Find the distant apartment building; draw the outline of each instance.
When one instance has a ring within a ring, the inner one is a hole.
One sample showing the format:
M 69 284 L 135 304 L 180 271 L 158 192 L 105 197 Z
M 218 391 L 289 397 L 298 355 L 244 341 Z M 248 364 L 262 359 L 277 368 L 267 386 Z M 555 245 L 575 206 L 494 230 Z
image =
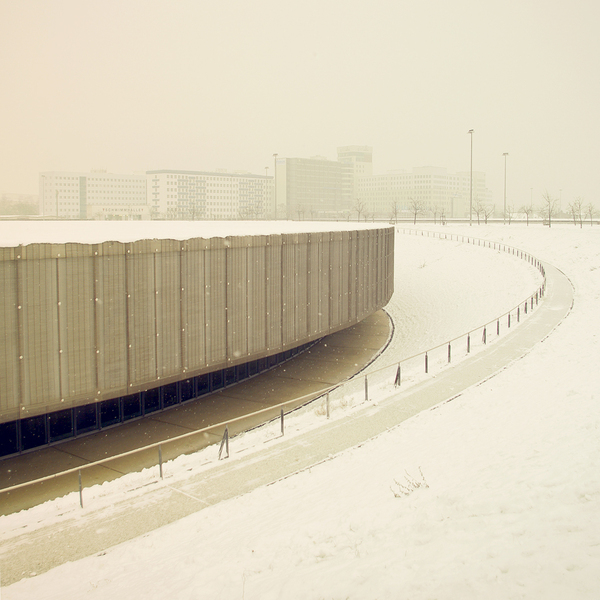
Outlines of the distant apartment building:
M 359 177 L 357 187 L 357 196 L 361 201 L 365 213 L 376 218 L 390 218 L 395 213 L 398 217 L 412 215 L 414 204 L 418 202 L 427 216 L 468 217 L 470 204 L 470 172 L 449 173 L 444 167 L 414 167 L 411 172 L 398 170 L 379 175 Z M 473 172 L 473 206 L 490 206 L 492 201 L 491 191 L 486 188 L 484 172 Z
M 145 175 L 107 173 L 106 171 L 93 171 L 89 173 L 73 172 L 48 172 L 40 173 L 39 182 L 39 203 L 40 215 L 62 219 L 86 219 L 107 220 L 111 219 L 130 220 L 139 220 L 151 218 L 147 200 Z
M 148 202 L 153 219 L 184 220 L 209 219 L 223 220 L 240 219 L 265 219 L 274 217 L 273 194 L 273 177 L 245 173 L 220 171 L 210 172 L 175 170 L 154 170 L 147 172 Z

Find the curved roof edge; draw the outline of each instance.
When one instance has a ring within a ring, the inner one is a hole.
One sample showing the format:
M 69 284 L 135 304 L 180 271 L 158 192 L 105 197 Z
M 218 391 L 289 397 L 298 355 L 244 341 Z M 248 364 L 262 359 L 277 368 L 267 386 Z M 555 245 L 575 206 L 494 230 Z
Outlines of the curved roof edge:
M 58 244 L 73 243 L 96 244 L 108 241 L 133 242 L 144 239 L 168 239 L 185 240 L 195 238 L 208 239 L 218 237 L 258 235 L 273 235 L 291 233 L 308 233 L 332 231 L 350 231 L 386 228 L 390 226 L 386 223 L 330 222 L 296 221 L 280 221 L 38 221 L 0 222 L 0 247 L 8 248 L 38 243 L 54 243 Z

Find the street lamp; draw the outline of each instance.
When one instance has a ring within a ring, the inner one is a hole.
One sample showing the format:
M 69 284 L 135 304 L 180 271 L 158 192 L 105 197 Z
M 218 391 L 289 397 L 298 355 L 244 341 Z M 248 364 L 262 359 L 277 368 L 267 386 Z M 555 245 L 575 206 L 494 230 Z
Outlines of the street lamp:
M 473 162 L 473 137 L 474 129 L 469 129 L 468 133 L 471 137 L 471 147 L 470 170 L 470 212 L 469 225 L 472 226 L 472 184 L 473 174 L 472 176 L 473 168 L 472 166 Z
M 503 155 L 505 159 L 504 172 L 504 224 L 506 224 L 506 209 L 507 211 L 506 204 L 506 181 L 507 181 L 506 177 L 506 173 L 507 159 L 508 154 L 506 151 Z
M 274 203 L 275 215 L 277 215 L 278 208 L 277 203 L 277 167 L 276 169 L 277 161 L 276 163 L 278 154 L 274 153 L 273 155 L 274 159 Z

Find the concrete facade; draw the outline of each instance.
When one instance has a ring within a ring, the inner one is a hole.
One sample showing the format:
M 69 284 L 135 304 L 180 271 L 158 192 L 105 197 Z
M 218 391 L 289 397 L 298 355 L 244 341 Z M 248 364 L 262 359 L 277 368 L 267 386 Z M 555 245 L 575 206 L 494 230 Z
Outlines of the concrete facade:
M 273 201 L 273 177 L 226 171 L 210 172 L 167 170 L 147 171 L 148 203 L 153 219 L 186 220 L 209 219 L 254 219 L 271 218 L 275 216 Z
M 39 207 L 40 215 L 62 219 L 87 219 L 102 220 L 106 219 L 143 220 L 151 218 L 147 198 L 145 175 L 107 173 L 106 171 L 92 171 L 91 173 L 73 172 L 49 172 L 39 173 Z
M 368 230 L 245 236 L 178 241 L 161 239 L 93 244 L 35 244 L 0 249 L 0 336 L 5 342 L 0 348 L 0 424 L 130 394 L 281 352 L 352 325 L 387 304 L 393 292 L 394 228 Z

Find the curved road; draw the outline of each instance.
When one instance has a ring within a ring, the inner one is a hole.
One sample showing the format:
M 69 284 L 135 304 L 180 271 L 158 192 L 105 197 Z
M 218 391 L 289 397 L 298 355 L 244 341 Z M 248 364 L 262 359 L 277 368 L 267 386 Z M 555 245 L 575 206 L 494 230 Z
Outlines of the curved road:
M 569 312 L 573 301 L 573 288 L 565 275 L 546 263 L 547 288 L 544 300 L 526 320 L 486 349 L 444 370 L 439 374 L 347 417 L 331 421 L 296 438 L 281 438 L 278 443 L 251 453 L 233 456 L 187 478 L 158 481 L 144 491 L 143 502 L 134 496 L 109 507 L 71 515 L 61 522 L 40 527 L 36 530 L 7 539 L 0 545 L 3 585 L 8 585 L 33 572 L 39 574 L 63 563 L 94 554 L 114 545 L 146 533 L 206 507 L 247 492 L 329 459 L 338 453 L 362 443 L 426 409 L 457 396 L 471 386 L 491 377 L 528 352 L 554 329 Z

